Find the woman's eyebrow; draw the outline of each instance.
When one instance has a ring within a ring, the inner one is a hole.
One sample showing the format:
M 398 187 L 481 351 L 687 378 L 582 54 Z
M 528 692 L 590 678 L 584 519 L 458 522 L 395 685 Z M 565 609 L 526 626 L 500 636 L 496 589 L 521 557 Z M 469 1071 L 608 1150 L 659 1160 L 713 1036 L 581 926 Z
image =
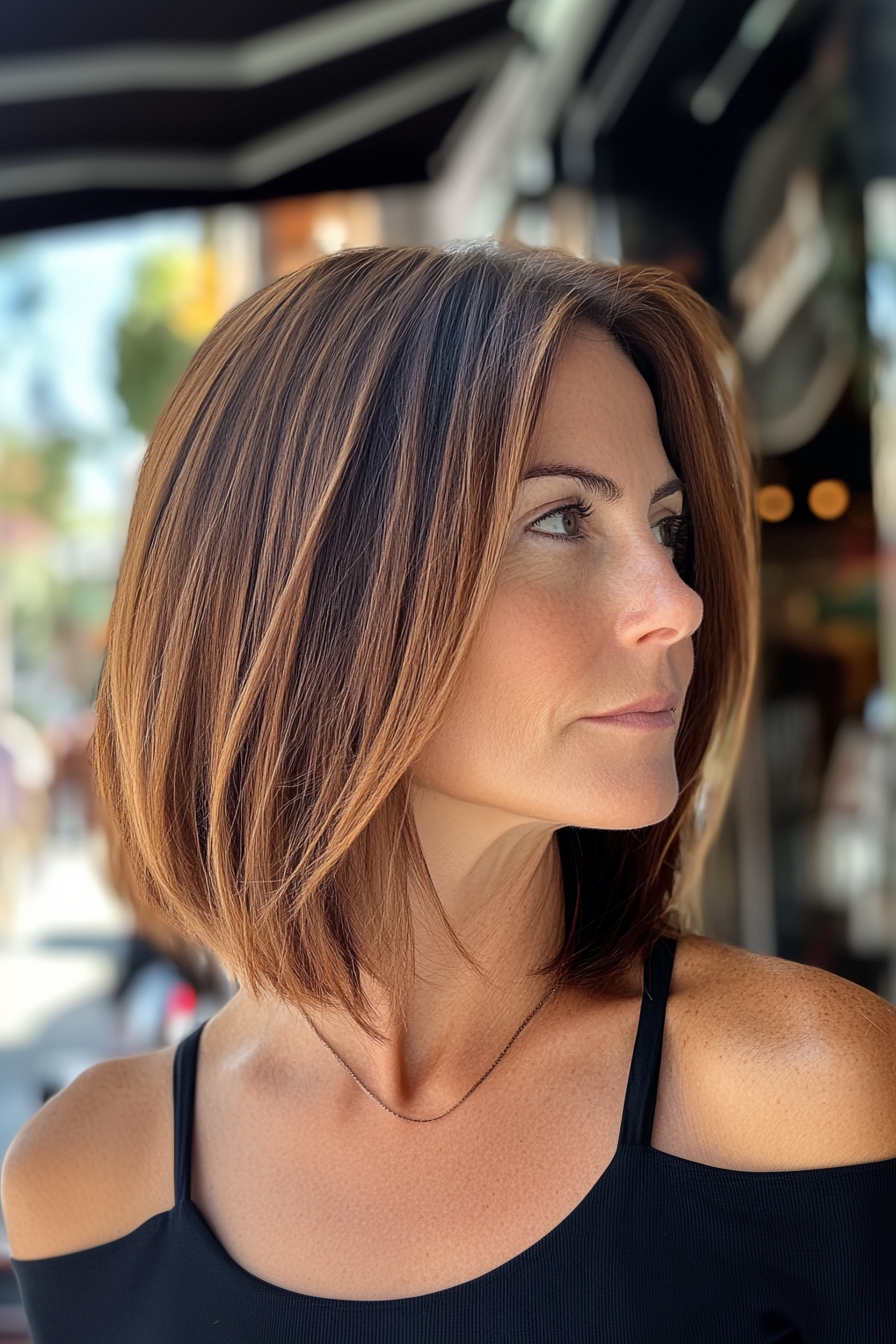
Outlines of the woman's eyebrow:
M 653 493 L 650 504 L 654 504 L 667 497 L 679 493 L 684 494 L 685 490 L 684 484 L 679 478 L 672 478 L 660 487 Z
M 610 478 L 571 464 L 554 463 L 533 467 L 524 474 L 524 480 L 548 477 L 564 477 L 574 480 L 587 490 L 609 502 L 615 502 L 622 498 L 624 492 L 621 486 Z M 673 477 L 655 490 L 651 498 L 651 505 L 678 492 L 684 493 L 684 485 L 680 479 Z
M 559 463 L 554 463 L 533 467 L 525 473 L 523 480 L 547 477 L 564 477 L 574 480 L 587 490 L 603 498 L 610 503 L 622 498 L 623 490 L 616 482 L 609 478 L 577 466 Z

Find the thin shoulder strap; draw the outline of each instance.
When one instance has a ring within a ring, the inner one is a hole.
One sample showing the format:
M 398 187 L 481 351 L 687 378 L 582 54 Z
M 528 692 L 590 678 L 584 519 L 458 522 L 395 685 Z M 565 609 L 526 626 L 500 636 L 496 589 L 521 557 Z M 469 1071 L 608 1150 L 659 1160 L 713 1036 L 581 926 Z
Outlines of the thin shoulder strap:
M 675 938 L 665 937 L 658 942 L 645 962 L 641 1008 L 626 1091 L 619 1139 L 620 1145 L 650 1147 L 657 1095 L 665 1015 L 677 942 Z
M 205 1022 L 178 1043 L 175 1055 L 173 1073 L 174 1127 L 174 1165 L 175 1199 L 178 1204 L 190 1199 L 194 1108 L 199 1041 Z

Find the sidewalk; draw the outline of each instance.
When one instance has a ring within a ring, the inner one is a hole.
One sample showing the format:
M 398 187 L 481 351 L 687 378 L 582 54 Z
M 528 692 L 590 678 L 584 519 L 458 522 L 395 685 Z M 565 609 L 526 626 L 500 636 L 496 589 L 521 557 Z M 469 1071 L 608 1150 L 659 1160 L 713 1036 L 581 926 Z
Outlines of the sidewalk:
M 25 1045 L 44 1025 L 72 1005 L 108 992 L 115 980 L 117 951 L 131 926 L 130 914 L 101 879 L 102 850 L 98 838 L 52 840 L 26 872 L 20 884 L 11 930 L 0 939 L 0 1048 Z

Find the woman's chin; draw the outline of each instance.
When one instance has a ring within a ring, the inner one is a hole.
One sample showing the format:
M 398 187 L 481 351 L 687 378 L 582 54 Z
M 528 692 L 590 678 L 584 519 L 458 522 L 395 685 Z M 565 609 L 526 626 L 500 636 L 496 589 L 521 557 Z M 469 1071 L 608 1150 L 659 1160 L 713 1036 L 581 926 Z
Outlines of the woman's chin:
M 647 827 L 665 820 L 673 810 L 679 798 L 678 782 L 673 772 L 671 778 L 662 781 L 654 780 L 641 789 L 622 786 L 616 790 L 601 789 L 600 794 L 591 798 L 579 796 L 568 800 L 568 807 L 563 809 L 567 819 L 563 824 L 588 829 L 622 830 Z

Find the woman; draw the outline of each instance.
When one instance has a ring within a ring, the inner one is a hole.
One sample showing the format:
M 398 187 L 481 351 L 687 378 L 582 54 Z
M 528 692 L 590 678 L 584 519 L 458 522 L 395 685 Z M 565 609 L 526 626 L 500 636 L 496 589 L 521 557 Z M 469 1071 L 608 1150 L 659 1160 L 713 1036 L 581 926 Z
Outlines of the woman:
M 217 953 L 240 987 L 229 1003 L 178 1048 L 92 1067 L 44 1107 L 17 1137 L 6 1163 L 5 1206 L 16 1269 L 37 1344 L 466 1341 L 894 1341 L 896 1333 L 896 1013 L 879 998 L 824 972 L 744 953 L 681 930 L 722 796 L 717 763 L 738 744 L 755 658 L 755 551 L 750 470 L 730 386 L 733 361 L 707 306 L 666 273 L 589 264 L 558 253 L 476 247 L 369 249 L 341 253 L 276 283 L 226 316 L 199 351 L 160 420 L 142 470 L 112 617 L 93 748 L 100 790 L 118 825 L 146 902 Z

